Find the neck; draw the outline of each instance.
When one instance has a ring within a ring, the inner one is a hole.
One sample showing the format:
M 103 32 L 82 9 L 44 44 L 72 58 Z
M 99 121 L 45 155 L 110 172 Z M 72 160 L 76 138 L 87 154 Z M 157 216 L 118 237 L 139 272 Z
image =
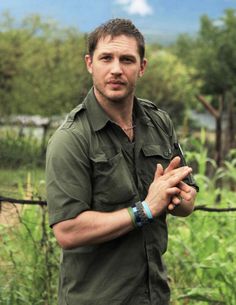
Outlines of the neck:
M 98 102 L 110 118 L 124 130 L 130 130 L 133 124 L 132 119 L 133 108 L 134 98 L 134 94 L 130 95 L 123 99 L 116 99 L 118 100 L 109 99 L 103 96 L 95 89 L 94 88 L 94 92 Z

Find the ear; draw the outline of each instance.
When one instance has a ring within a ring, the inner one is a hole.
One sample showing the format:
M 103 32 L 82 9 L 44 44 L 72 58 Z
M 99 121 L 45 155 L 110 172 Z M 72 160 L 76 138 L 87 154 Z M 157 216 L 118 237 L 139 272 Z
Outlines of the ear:
M 90 74 L 92 74 L 92 57 L 88 54 L 86 55 L 85 56 L 85 64 L 86 62 L 87 69 Z
M 143 76 L 147 66 L 147 60 L 145 57 L 142 61 L 140 66 L 139 77 L 142 77 Z

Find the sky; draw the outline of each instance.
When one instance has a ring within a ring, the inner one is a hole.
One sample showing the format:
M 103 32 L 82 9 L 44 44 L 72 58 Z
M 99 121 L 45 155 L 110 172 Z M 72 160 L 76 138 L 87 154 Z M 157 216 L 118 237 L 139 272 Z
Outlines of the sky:
M 108 19 L 115 17 L 128 18 L 132 20 L 138 28 L 142 31 L 144 35 L 154 35 L 163 39 L 171 39 L 181 33 L 188 33 L 192 34 L 197 32 L 199 28 L 199 21 L 201 16 L 206 14 L 212 19 L 218 19 L 223 16 L 224 10 L 228 8 L 232 8 L 236 9 L 236 0 L 0 0 L 0 16 L 7 11 L 17 20 L 21 20 L 25 17 L 32 14 L 39 14 L 46 19 L 52 19 L 56 21 L 63 27 L 76 27 L 82 32 L 88 32 Z

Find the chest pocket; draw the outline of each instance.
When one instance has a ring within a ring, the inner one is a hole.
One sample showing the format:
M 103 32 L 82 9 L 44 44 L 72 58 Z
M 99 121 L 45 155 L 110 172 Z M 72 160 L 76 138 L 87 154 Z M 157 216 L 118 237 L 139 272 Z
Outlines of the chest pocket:
M 172 160 L 173 153 L 171 148 L 172 147 L 165 144 L 156 145 L 152 144 L 148 145 L 144 145 L 142 148 L 142 156 L 143 164 L 144 164 L 142 173 L 143 178 L 143 182 L 148 185 L 152 182 L 156 169 L 157 164 L 159 163 L 164 167 L 162 168 L 166 168 L 170 162 L 171 158 Z
M 103 153 L 92 158 L 91 159 L 93 170 L 93 201 L 94 209 L 101 209 L 105 211 L 109 211 L 114 210 L 114 205 L 116 205 L 116 209 L 122 208 L 122 207 L 130 205 L 130 201 L 136 196 L 135 186 L 127 165 L 122 153 L 122 150 L 116 154 L 110 158 L 109 158 Z

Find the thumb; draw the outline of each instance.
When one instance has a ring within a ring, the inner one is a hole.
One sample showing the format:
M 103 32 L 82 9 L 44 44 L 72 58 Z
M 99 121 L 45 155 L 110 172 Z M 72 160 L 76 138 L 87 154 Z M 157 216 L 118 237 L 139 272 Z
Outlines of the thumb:
M 163 175 L 164 174 L 164 170 L 162 165 L 161 164 L 157 164 L 156 170 L 155 174 L 154 179 L 156 179 Z

